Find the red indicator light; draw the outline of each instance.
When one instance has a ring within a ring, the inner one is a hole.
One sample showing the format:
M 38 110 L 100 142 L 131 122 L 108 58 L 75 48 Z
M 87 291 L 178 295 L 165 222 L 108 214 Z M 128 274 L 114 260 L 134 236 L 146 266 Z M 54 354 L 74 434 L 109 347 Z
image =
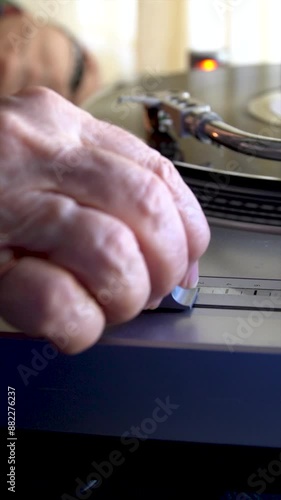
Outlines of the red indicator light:
M 204 59 L 202 60 L 197 62 L 195 66 L 197 68 L 203 71 L 207 71 L 208 72 L 216 70 L 219 66 L 219 63 L 214 59 Z

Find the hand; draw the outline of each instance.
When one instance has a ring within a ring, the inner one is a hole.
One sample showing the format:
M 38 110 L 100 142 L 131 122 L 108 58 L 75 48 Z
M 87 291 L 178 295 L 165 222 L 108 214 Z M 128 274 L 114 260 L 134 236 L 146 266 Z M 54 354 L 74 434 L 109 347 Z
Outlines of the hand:
M 30 86 L 44 86 L 54 90 L 61 95 L 79 106 L 101 86 L 99 65 L 94 56 L 84 47 L 61 28 L 51 24 L 38 28 L 31 14 L 26 12 L 0 17 L 0 96 L 12 95 L 21 90 Z M 75 89 L 71 89 L 71 82 L 77 70 L 77 48 L 80 54 L 79 59 L 83 59 L 83 71 L 80 83 Z
M 200 206 L 171 163 L 140 140 L 122 129 L 96 119 L 73 105 L 52 91 L 41 88 L 31 88 L 13 97 L 0 99 L 0 211 L 0 261 L 2 265 L 2 276 L 0 271 L 0 314 L 13 326 L 29 335 L 47 338 L 67 353 L 78 353 L 98 341 L 107 323 L 124 322 L 134 317 L 144 309 L 158 303 L 178 285 L 185 287 L 194 286 L 198 275 L 198 261 L 209 244 L 209 228 Z

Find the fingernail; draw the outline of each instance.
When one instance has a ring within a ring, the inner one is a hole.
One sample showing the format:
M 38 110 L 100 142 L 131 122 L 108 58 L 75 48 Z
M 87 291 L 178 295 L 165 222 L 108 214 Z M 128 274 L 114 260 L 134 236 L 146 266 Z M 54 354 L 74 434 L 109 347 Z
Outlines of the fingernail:
M 156 300 L 149 303 L 148 304 L 145 308 L 145 310 L 154 310 L 158 308 L 161 303 L 163 299 L 159 299 L 161 300 Z
M 190 268 L 187 280 L 187 288 L 189 289 L 196 288 L 198 284 L 199 278 L 199 266 L 197 261 L 196 263 L 192 264 L 192 265 Z

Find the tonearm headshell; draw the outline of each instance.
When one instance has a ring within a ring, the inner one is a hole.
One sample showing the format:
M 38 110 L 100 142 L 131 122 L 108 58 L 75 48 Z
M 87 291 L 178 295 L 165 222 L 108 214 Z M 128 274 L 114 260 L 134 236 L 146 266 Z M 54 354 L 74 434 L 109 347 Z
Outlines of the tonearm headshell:
M 217 114 L 211 110 L 210 106 L 192 98 L 188 92 L 168 93 L 170 92 L 160 92 L 149 95 L 121 96 L 119 100 L 121 102 L 128 101 L 142 103 L 147 109 L 157 109 L 160 123 L 173 127 L 176 133 L 180 137 L 187 137 L 192 136 L 203 142 L 213 143 L 219 145 L 224 146 L 237 152 L 261 158 L 273 160 L 281 162 L 281 139 L 277 139 L 258 135 L 243 131 L 228 124 Z
M 177 149 L 177 139 L 193 137 L 204 143 L 227 148 L 241 154 L 248 155 L 249 160 L 256 158 L 273 161 L 279 171 L 277 176 L 257 175 L 230 170 L 222 170 L 215 167 L 210 168 L 205 165 L 196 165 L 187 161 L 181 161 L 174 153 L 167 155 L 173 162 L 178 171 L 197 197 L 204 211 L 210 222 L 214 222 L 218 225 L 224 225 L 281 234 L 281 176 L 279 172 L 281 165 L 281 139 L 263 136 L 244 131 L 227 124 L 210 106 L 192 98 L 188 92 L 173 92 L 163 91 L 154 93 L 139 95 L 123 95 L 119 97 L 119 102 L 131 102 L 143 104 L 145 111 L 146 121 L 153 132 L 163 137 L 172 136 L 176 138 L 174 144 Z

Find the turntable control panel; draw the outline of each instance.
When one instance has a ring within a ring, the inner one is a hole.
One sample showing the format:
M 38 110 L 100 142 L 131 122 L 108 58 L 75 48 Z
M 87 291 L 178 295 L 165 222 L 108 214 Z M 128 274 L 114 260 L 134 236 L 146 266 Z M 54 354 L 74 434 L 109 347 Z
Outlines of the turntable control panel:
M 281 310 L 281 280 L 269 280 L 265 279 L 261 280 L 254 279 L 240 278 L 202 277 L 201 277 L 198 284 L 196 301 L 195 306 L 204 307 L 211 307 L 240 308 L 266 310 Z

